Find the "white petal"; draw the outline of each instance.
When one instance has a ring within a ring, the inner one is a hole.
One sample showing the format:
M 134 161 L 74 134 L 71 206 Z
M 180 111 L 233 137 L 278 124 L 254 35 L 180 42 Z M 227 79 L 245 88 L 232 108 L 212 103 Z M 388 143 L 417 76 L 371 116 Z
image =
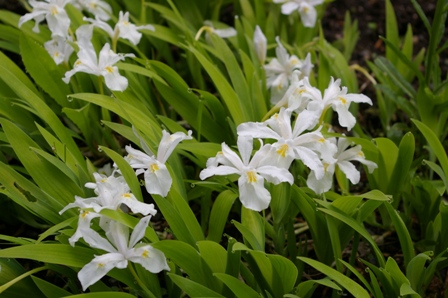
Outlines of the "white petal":
M 264 188 L 264 178 L 259 175 L 252 176 L 252 180 L 253 179 L 257 180 L 252 182 L 248 181 L 247 175 L 243 174 L 238 180 L 240 200 L 245 208 L 256 211 L 260 211 L 268 208 L 271 198 L 269 191 Z
M 129 248 L 131 248 L 135 246 L 137 242 L 141 240 L 144 236 L 150 220 L 152 216 L 151 215 L 141 218 L 139 222 L 136 226 L 135 226 L 130 238 L 129 244 Z
M 120 75 L 116 66 L 107 66 L 101 73 L 105 79 L 105 83 L 107 87 L 111 90 L 116 91 L 123 91 L 127 88 L 128 84 L 128 81 L 126 77 Z
M 288 2 L 284 4 L 283 4 L 281 8 L 282 14 L 286 15 L 290 15 L 293 12 L 299 8 L 299 4 L 298 4 L 295 2 Z
M 161 163 L 165 163 L 174 150 L 177 145 L 182 141 L 184 140 L 188 140 L 192 139 L 191 135 L 192 131 L 188 131 L 188 135 L 182 132 L 177 132 L 173 134 L 170 134 L 164 130 L 162 132 L 162 139 L 159 145 L 158 151 L 157 154 L 157 158 Z
M 278 184 L 282 182 L 287 182 L 292 185 L 294 181 L 294 179 L 291 173 L 286 169 L 273 166 L 265 166 L 257 168 L 257 172 L 261 174 L 267 181 L 274 184 Z
M 71 246 L 74 246 L 75 244 L 79 239 L 84 237 L 85 231 L 90 230 L 91 221 L 92 219 L 97 217 L 101 217 L 101 215 L 96 213 L 83 210 L 81 210 L 79 216 L 77 229 L 75 233 L 69 238 L 69 242 Z
M 248 165 L 249 163 L 253 148 L 253 141 L 252 137 L 248 136 L 239 136 L 237 142 L 238 149 L 239 151 L 244 165 Z
M 156 194 L 161 196 L 166 197 L 171 187 L 172 183 L 172 179 L 168 170 L 166 166 L 160 162 L 156 161 L 155 163 L 151 164 L 149 169 L 145 172 L 144 176 L 145 180 L 145 186 L 149 194 Z
M 164 270 L 170 271 L 170 268 L 167 263 L 165 255 L 161 251 L 156 249 L 149 245 L 144 246 L 140 247 L 130 250 L 127 255 L 127 259 L 135 263 L 139 263 L 147 270 L 153 273 L 158 273 Z
M 294 148 L 294 151 L 296 155 L 296 159 L 300 159 L 306 166 L 312 170 L 314 170 L 318 179 L 322 178 L 324 174 L 324 168 L 321 161 L 318 157 L 316 153 L 309 149 L 301 146 L 302 147 L 298 147 Z
M 343 96 L 347 101 L 359 103 L 367 103 L 371 105 L 372 105 L 372 102 L 370 98 L 363 94 L 347 94 Z
M 337 163 L 337 164 L 339 168 L 346 176 L 351 182 L 352 184 L 356 184 L 359 182 L 360 178 L 360 174 L 359 172 L 353 164 L 348 161 L 341 161 Z
M 347 130 L 351 130 L 355 125 L 356 123 L 356 119 L 349 111 L 347 106 L 340 104 L 334 104 L 333 106 L 335 109 L 338 115 L 338 120 L 340 125 L 347 128 Z
M 83 238 L 90 246 L 94 248 L 98 248 L 109 252 L 117 252 L 117 249 L 116 249 L 111 245 L 109 241 L 100 236 L 97 232 L 90 229 L 89 230 L 85 230 L 83 234 Z
M 306 2 L 302 2 L 299 12 L 301 17 L 301 20 L 304 26 L 305 27 L 312 28 L 315 26 L 317 17 L 317 13 L 315 9 L 312 5 L 308 5 Z
M 119 201 L 120 204 L 123 204 L 127 206 L 132 212 L 133 213 L 139 213 L 146 216 L 147 215 L 152 214 L 150 215 L 154 215 L 158 212 L 154 208 L 154 204 L 147 204 L 143 202 L 138 201 L 133 194 L 127 193 L 122 196 L 122 197 Z
M 207 179 L 207 178 L 212 176 L 217 175 L 223 176 L 233 174 L 239 174 L 241 170 L 236 169 L 235 167 L 225 166 L 220 166 L 216 167 L 212 166 L 202 170 L 200 173 L 200 179 L 203 180 Z
M 84 291 L 91 285 L 95 283 L 108 273 L 110 270 L 119 265 L 122 268 L 127 266 L 127 262 L 122 254 L 116 253 L 110 253 L 99 256 L 96 256 L 93 260 L 82 268 L 78 273 L 78 278 L 80 281 Z
M 234 28 L 228 27 L 230 28 L 218 29 L 214 29 L 213 32 L 214 33 L 223 38 L 227 38 L 231 37 L 236 36 L 237 32 Z
M 254 122 L 247 122 L 240 124 L 237 128 L 237 132 L 239 136 L 245 136 L 255 138 L 263 138 L 280 139 L 281 137 L 279 134 L 270 128 L 266 126 L 266 123 Z
M 259 26 L 257 25 L 255 29 L 253 40 L 256 53 L 261 65 L 264 65 L 266 59 L 267 47 L 267 40 L 265 36 Z
M 323 177 L 319 179 L 317 179 L 314 171 L 311 171 L 308 177 L 307 182 L 307 186 L 311 189 L 317 194 L 319 195 L 330 190 L 333 180 L 333 172 L 326 171 Z

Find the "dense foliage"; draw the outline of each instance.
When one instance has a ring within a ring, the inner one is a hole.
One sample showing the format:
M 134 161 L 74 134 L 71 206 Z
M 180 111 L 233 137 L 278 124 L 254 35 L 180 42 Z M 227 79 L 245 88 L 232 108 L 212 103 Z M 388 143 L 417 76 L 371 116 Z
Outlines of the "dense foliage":
M 394 10 L 389 0 L 385 0 L 386 16 L 385 56 L 367 62 L 368 69 L 350 62 L 360 31 L 347 12 L 339 41 L 328 43 L 319 24 L 329 3 L 323 0 L 284 0 L 262 1 L 240 0 L 138 0 L 31 0 L 22 4 L 29 12 L 23 15 L 0 9 L 0 149 L 1 221 L 12 230 L 0 236 L 0 293 L 6 297 L 132 297 L 321 297 L 347 294 L 356 297 L 423 297 L 434 290 L 429 287 L 445 278 L 448 261 L 448 157 L 446 147 L 448 107 L 448 77 L 441 65 L 445 60 L 448 42 L 444 39 L 448 0 L 437 0 L 434 16 L 426 16 L 416 0 L 409 0 L 428 31 L 428 46 L 414 54 L 412 26 L 404 36 L 399 36 Z M 359 77 L 366 77 L 376 92 L 370 97 L 359 91 Z M 371 130 L 361 116 L 367 111 L 376 116 L 377 127 Z M 19 226 L 29 231 L 25 236 L 15 234 Z

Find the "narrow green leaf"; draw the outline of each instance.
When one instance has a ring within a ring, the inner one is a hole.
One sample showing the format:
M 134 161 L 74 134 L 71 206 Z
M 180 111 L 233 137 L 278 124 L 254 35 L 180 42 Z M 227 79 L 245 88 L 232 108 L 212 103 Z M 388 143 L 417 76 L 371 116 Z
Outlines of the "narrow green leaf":
M 389 203 L 385 203 L 386 208 L 391 218 L 394 225 L 396 231 L 398 235 L 403 253 L 405 268 L 415 255 L 414 246 L 408 230 L 402 219 L 395 209 Z
M 91 261 L 94 256 L 94 251 L 91 249 L 79 247 L 74 247 L 64 244 L 28 244 L 30 245 L 25 245 L 8 248 L 0 250 L 0 258 L 20 258 L 29 259 L 52 264 L 56 264 L 80 268 Z
M 72 294 L 71 293 L 57 286 L 50 283 L 50 282 L 46 281 L 43 279 L 33 276 L 31 276 L 32 279 L 41 292 L 48 298 L 57 298 L 62 297 L 69 296 Z
M 370 244 L 374 251 L 378 261 L 381 267 L 385 267 L 385 262 L 381 251 L 371 236 L 368 232 L 362 225 L 352 218 L 345 215 L 341 213 L 336 211 L 323 208 L 318 208 L 318 210 L 328 214 L 340 220 L 350 226 L 357 232 L 366 239 L 369 244 Z
M 213 81 L 229 111 L 235 124 L 237 125 L 247 120 L 245 117 L 244 108 L 241 103 L 240 99 L 225 77 L 221 73 L 207 58 L 192 46 L 189 46 L 189 49 L 196 57 L 207 72 Z
M 225 297 L 215 292 L 202 285 L 191 280 L 174 274 L 168 273 L 168 275 L 174 283 L 182 289 L 188 296 L 193 298 L 196 297 Z
M 214 273 L 213 275 L 219 279 L 233 292 L 236 297 L 247 298 L 260 298 L 261 296 L 253 289 L 238 279 L 234 277 L 227 274 L 221 273 Z
M 87 293 L 74 295 L 66 296 L 71 298 L 73 297 L 78 298 L 125 298 L 135 298 L 135 296 L 127 293 L 119 292 L 114 292 L 110 291 L 112 292 L 101 292 Z
M 348 263 L 341 259 L 337 260 L 340 262 L 350 270 L 364 285 L 369 291 L 373 295 L 375 294 L 372 288 L 369 283 L 359 271 L 354 267 Z
M 105 152 L 117 165 L 130 188 L 132 192 L 139 201 L 143 202 L 143 198 L 139 182 L 132 167 L 129 164 L 121 155 L 110 149 L 104 146 L 100 146 L 101 150 Z
M 64 73 L 55 63 L 46 50 L 39 44 L 23 33 L 20 39 L 20 48 L 23 61 L 28 72 L 37 84 L 54 99 L 55 99 L 60 106 L 65 107 L 71 105 L 66 96 L 71 93 L 70 88 L 62 80 Z M 39 56 L 39 60 L 35 58 Z
M 221 192 L 215 200 L 210 214 L 209 225 L 207 240 L 219 242 L 221 241 L 224 230 L 228 217 L 229 213 L 234 202 L 238 196 L 236 193 L 229 190 L 224 190 L 226 191 Z
M 445 177 L 448 177 L 448 157 L 446 152 L 445 151 L 444 147 L 434 132 L 427 126 L 422 122 L 419 121 L 415 119 L 411 119 L 423 135 L 427 141 L 429 145 L 434 152 L 438 159 L 443 170 L 445 174 Z
M 304 257 L 298 257 L 298 259 L 306 263 L 314 268 L 319 271 L 323 273 L 332 279 L 340 285 L 349 291 L 354 297 L 363 298 L 369 298 L 370 296 L 367 291 L 358 284 L 349 278 L 334 269 L 315 260 Z

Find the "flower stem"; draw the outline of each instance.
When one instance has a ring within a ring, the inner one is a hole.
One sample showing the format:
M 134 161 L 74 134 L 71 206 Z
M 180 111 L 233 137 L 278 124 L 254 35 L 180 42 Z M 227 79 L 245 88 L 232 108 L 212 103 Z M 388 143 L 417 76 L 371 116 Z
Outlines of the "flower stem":
M 142 289 L 147 297 L 152 298 L 157 298 L 146 286 L 139 277 L 132 264 L 131 262 L 128 267 L 131 272 L 131 273 L 134 277 L 139 285 Z
M 0 287 L 0 294 L 6 290 L 10 287 L 23 279 L 28 276 L 38 272 L 41 271 L 49 269 L 48 266 L 42 266 L 29 271 L 19 276 L 6 283 L 1 286 Z

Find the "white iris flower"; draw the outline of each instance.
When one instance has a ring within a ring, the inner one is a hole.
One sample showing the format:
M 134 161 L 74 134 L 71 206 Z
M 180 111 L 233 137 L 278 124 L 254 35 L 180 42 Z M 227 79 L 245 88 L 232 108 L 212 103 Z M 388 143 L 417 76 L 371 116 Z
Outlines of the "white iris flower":
M 282 14 L 289 15 L 295 11 L 299 12 L 303 25 L 310 28 L 314 27 L 317 19 L 317 14 L 315 6 L 322 4 L 325 0 L 273 0 L 274 3 L 284 3 L 281 8 Z
M 267 138 L 277 140 L 266 154 L 264 162 L 288 169 L 294 159 L 299 159 L 309 168 L 315 172 L 318 178 L 322 177 L 324 173 L 323 165 L 318 154 L 314 151 L 318 151 L 326 156 L 334 153 L 335 149 L 327 144 L 322 134 L 318 131 L 303 133 L 308 129 L 314 126 L 316 122 L 316 115 L 312 113 L 301 113 L 296 120 L 293 129 L 291 125 L 291 111 L 281 107 L 279 114 L 276 114 L 266 121 L 262 123 L 256 122 L 249 122 L 240 124 L 237 129 L 238 135 L 253 138 Z
M 86 265 L 79 271 L 78 276 L 84 291 L 91 285 L 95 283 L 99 280 L 114 268 L 125 269 L 128 265 L 128 261 L 140 264 L 147 270 L 153 273 L 158 273 L 163 270 L 170 270 L 163 252 L 154 248 L 149 244 L 135 247 L 137 243 L 143 238 L 151 216 L 148 216 L 141 219 L 134 229 L 129 240 L 129 228 L 120 223 L 114 221 L 110 222 L 109 227 L 106 233 L 107 240 L 102 237 L 96 232 L 92 230 L 88 230 L 84 235 L 84 239 L 91 247 L 101 249 L 107 251 L 108 253 L 95 257 L 91 262 Z
M 35 25 L 32 30 L 37 33 L 41 32 L 39 31 L 39 25 L 41 21 L 46 20 L 49 28 L 52 33 L 53 38 L 57 36 L 64 37 L 68 36 L 68 30 L 70 26 L 70 19 L 67 14 L 64 8 L 66 4 L 72 0 L 45 0 L 45 2 L 40 1 L 30 0 L 29 3 L 33 8 L 33 11 L 22 16 L 19 20 L 18 26 L 21 27 L 23 23 L 33 19 L 35 20 Z
M 53 59 L 57 65 L 61 64 L 62 62 L 67 63 L 70 57 L 74 50 L 72 46 L 70 45 L 69 40 L 71 43 L 72 39 L 70 36 L 66 38 L 58 36 L 57 36 L 51 40 L 44 43 L 45 48 L 49 54 Z
M 77 0 L 77 1 L 81 6 L 81 7 L 89 12 L 97 18 L 102 20 L 107 21 L 109 20 L 111 15 L 112 15 L 112 8 L 106 1 L 100 0 Z
M 256 53 L 259 60 L 262 65 L 264 64 L 266 60 L 267 46 L 267 40 L 265 36 L 259 26 L 257 25 L 255 29 L 253 40 Z
M 317 178 L 315 172 L 311 171 L 308 177 L 307 182 L 308 187 L 309 187 L 318 194 L 321 194 L 328 191 L 331 187 L 336 166 L 345 174 L 352 184 L 357 184 L 360 179 L 360 173 L 356 168 L 351 161 L 357 161 L 367 166 L 369 173 L 371 173 L 377 168 L 377 164 L 371 161 L 365 159 L 365 156 L 360 145 L 347 149 L 350 145 L 352 143 L 345 138 L 339 138 L 337 142 L 337 151 L 334 155 L 334 161 L 324 160 L 324 164 L 325 172 L 323 177 Z M 336 139 L 333 138 L 329 140 L 336 145 Z
M 113 40 L 117 38 L 121 38 L 129 40 L 133 45 L 137 45 L 140 41 L 142 34 L 137 31 L 145 29 L 155 31 L 154 27 L 151 25 L 137 26 L 129 22 L 129 12 L 123 13 L 121 10 L 119 13 L 119 19 L 114 28 L 112 28 L 109 24 L 98 18 L 94 19 L 84 17 L 84 20 L 90 22 L 94 26 L 100 28 L 106 32 L 110 37 Z
M 58 213 L 62 214 L 67 210 L 73 208 L 80 208 L 80 213 L 78 223 L 78 227 L 74 235 L 69 240 L 70 244 L 72 245 L 85 235 L 86 231 L 90 230 L 90 223 L 93 218 L 100 217 L 100 225 L 104 230 L 108 227 L 109 219 L 101 216 L 99 212 L 104 209 L 118 210 L 124 205 L 134 213 L 139 213 L 143 215 L 154 215 L 158 212 L 154 208 L 154 204 L 148 204 L 138 201 L 136 197 L 131 193 L 128 185 L 122 176 L 117 177 L 111 176 L 107 176 L 96 173 L 94 173 L 95 183 L 91 182 L 86 184 L 85 186 L 94 190 L 97 195 L 96 197 L 86 198 L 75 196 L 75 202 L 69 204 Z
M 273 58 L 265 67 L 267 81 L 266 82 L 267 86 L 271 91 L 271 102 L 274 104 L 280 100 L 289 86 L 292 80 L 292 75 L 294 70 L 300 70 L 300 78 L 308 76 L 313 66 L 309 53 L 303 62 L 297 56 L 288 54 L 285 48 L 281 43 L 278 36 L 276 40 L 278 44 L 276 51 L 276 58 Z
M 175 148 L 181 141 L 191 139 L 192 131 L 188 131 L 188 135 L 182 132 L 178 132 L 170 134 L 164 130 L 162 132 L 163 135 L 158 148 L 157 156 L 154 155 L 149 148 L 145 148 L 146 153 L 135 149 L 130 146 L 125 147 L 128 154 L 126 158 L 132 168 L 138 169 L 136 172 L 137 175 L 144 173 L 145 185 L 149 194 L 156 194 L 166 198 L 172 184 L 172 179 L 168 170 L 165 164 L 167 160 Z
M 217 157 L 211 159 L 207 168 L 201 171 L 199 178 L 203 180 L 214 175 L 225 175 L 236 174 L 240 175 L 238 182 L 240 200 L 245 208 L 257 211 L 265 210 L 268 207 L 271 200 L 271 196 L 268 190 L 264 186 L 264 180 L 276 184 L 283 182 L 293 183 L 293 176 L 285 169 L 270 165 L 264 165 L 261 161 L 270 149 L 271 145 L 266 145 L 256 152 L 250 161 L 250 157 L 253 149 L 253 143 L 252 138 L 244 137 L 238 137 L 238 147 L 241 158 L 224 143 L 222 143 L 222 151 L 218 153 Z
M 76 61 L 73 69 L 66 72 L 63 81 L 68 84 L 73 75 L 78 72 L 84 72 L 86 73 L 104 77 L 106 85 L 110 90 L 117 91 L 124 91 L 128 85 L 128 80 L 119 74 L 118 69 L 114 64 L 125 59 L 127 57 L 135 57 L 135 54 L 117 54 L 110 49 L 110 44 L 106 43 L 101 50 L 98 59 L 95 50 L 91 42 L 83 38 L 82 38 L 77 40 L 80 48 L 78 54 L 78 60 Z

